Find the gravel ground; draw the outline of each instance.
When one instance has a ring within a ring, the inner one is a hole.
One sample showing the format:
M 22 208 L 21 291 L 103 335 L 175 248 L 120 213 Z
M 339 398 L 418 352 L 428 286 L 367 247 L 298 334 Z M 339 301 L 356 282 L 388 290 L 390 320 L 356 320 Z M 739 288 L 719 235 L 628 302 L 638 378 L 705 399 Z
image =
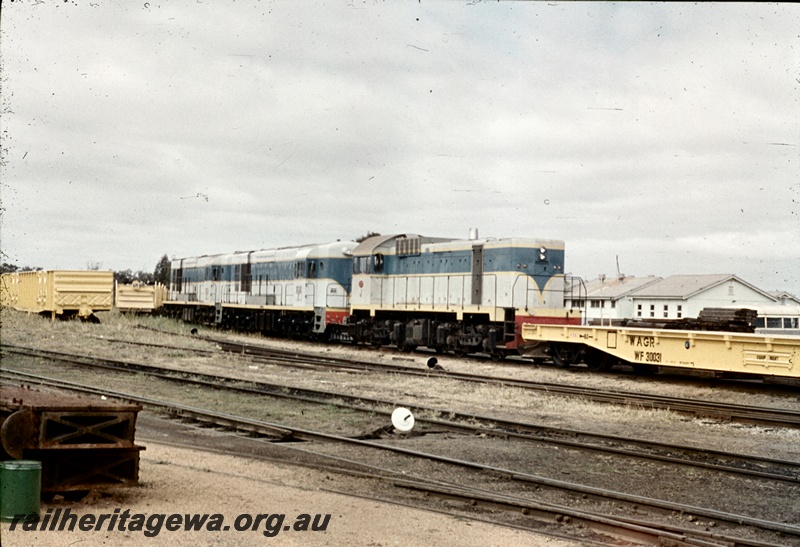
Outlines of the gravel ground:
M 800 462 L 800 431 L 752 426 L 689 417 L 671 412 L 603 404 L 504 387 L 471 385 L 453 380 L 302 370 L 273 366 L 230 355 L 203 356 L 187 350 L 146 349 L 107 340 L 138 340 L 213 351 L 214 345 L 191 337 L 178 337 L 132 328 L 137 322 L 188 333 L 189 327 L 159 319 L 110 316 L 100 325 L 51 322 L 5 310 L 3 314 L 3 342 L 62 351 L 75 351 L 114 359 L 165 365 L 181 369 L 389 399 L 399 404 L 408 401 L 449 411 L 470 412 L 550 426 L 613 434 Z M 796 486 L 724 477 L 711 473 L 666 470 L 646 462 L 601 456 L 587 458 L 585 454 L 546 446 L 534 450 L 531 444 L 450 436 L 404 440 L 408 446 L 460 456 L 488 457 L 493 465 L 520 468 L 524 471 L 570 481 L 585 480 L 593 484 L 696 505 L 714 503 L 716 508 L 795 524 L 800 510 L 800 489 Z M 600 388 L 796 409 L 800 409 L 800 398 L 796 392 L 713 384 L 688 378 L 644 378 L 621 374 L 590 374 L 545 366 L 512 364 L 439 356 L 440 364 L 447 370 L 473 372 L 545 382 L 584 384 Z M 237 486 L 217 487 L 229 480 L 248 482 L 244 479 L 201 469 L 205 461 L 225 460 L 220 469 L 233 469 L 240 458 L 187 451 L 150 444 L 160 439 L 141 425 L 138 434 L 150 436 L 142 465 L 142 488 L 113 496 L 144 496 L 130 501 L 165 512 L 170 503 L 180 512 L 194 512 L 193 505 L 205 503 L 211 510 L 234 516 L 248 511 L 267 512 L 231 498 L 225 511 L 211 507 L 222 492 L 236 492 Z M 483 545 L 548 544 L 546 539 L 515 531 L 501 540 L 475 533 L 483 525 L 427 513 L 437 524 L 420 528 L 398 525 L 398 537 L 393 532 L 397 518 L 377 512 L 384 504 L 349 498 L 347 502 L 332 502 L 343 508 L 339 521 L 333 518 L 327 532 L 318 534 L 323 544 L 404 545 L 427 543 L 469 545 L 474 537 Z M 205 333 L 279 348 L 423 367 L 429 354 L 314 344 L 200 330 Z M 258 419 L 290 419 L 324 426 L 324 412 L 264 400 L 252 410 Z M 284 481 L 289 500 L 296 489 L 305 489 L 306 500 L 328 499 L 318 490 L 326 486 L 306 470 L 278 468 L 298 482 Z M 348 433 L 367 432 L 382 424 L 380 416 L 361 418 L 332 412 L 332 419 Z M 202 402 L 202 395 L 188 389 L 180 390 L 147 380 L 148 396 Z M 315 534 L 287 532 L 269 541 L 308 543 Z M 170 475 L 186 482 L 169 491 L 170 480 L 156 481 L 166 465 L 159 462 L 169 462 Z M 214 543 L 251 541 L 240 533 L 215 534 Z M 116 543 L 118 533 L 99 541 L 95 535 L 54 543 L 90 540 L 93 544 Z M 247 465 L 266 469 L 252 476 L 269 478 L 277 466 L 252 461 Z M 28 369 L 42 368 L 40 363 L 11 358 L 4 362 Z M 362 514 L 377 513 L 361 522 L 363 537 L 350 535 Z M 53 369 L 61 377 L 84 374 L 63 366 Z M 109 381 L 120 390 L 130 380 L 112 377 Z M 279 511 L 291 514 L 295 505 L 276 506 Z M 124 541 L 148 541 L 135 533 Z M 232 404 L 220 396 L 216 400 L 224 408 Z M 348 450 L 331 449 L 335 454 L 348 455 Z M 101 497 L 89 503 L 103 503 L 110 498 Z M 45 533 L 35 540 L 51 541 Z M 168 537 L 180 538 L 184 535 L 172 532 Z M 352 492 L 362 486 L 352 482 Z M 316 513 L 324 510 L 298 509 Z M 33 538 L 32 532 L 20 537 Z
M 321 491 L 318 483 L 326 481 L 319 473 L 296 467 L 173 447 L 147 440 L 141 463 L 139 487 L 92 494 L 80 502 L 55 501 L 42 506 L 42 516 L 50 509 L 69 508 L 78 515 L 112 513 L 118 508 L 147 515 L 166 514 L 223 514 L 229 531 L 169 531 L 163 527 L 155 537 L 147 537 L 143 531 L 108 531 L 105 525 L 101 531 L 35 531 L 11 530 L 9 522 L 1 525 L 0 543 L 5 547 L 88 545 L 265 545 L 301 545 L 370 546 L 441 545 L 479 546 L 539 545 L 554 547 L 564 547 L 577 544 L 508 528 L 385 503 Z M 284 526 L 293 524 L 298 515 L 331 515 L 325 531 L 280 530 L 276 537 L 264 537 L 268 519 L 255 531 L 235 531 L 234 526 L 238 515 L 285 514 Z

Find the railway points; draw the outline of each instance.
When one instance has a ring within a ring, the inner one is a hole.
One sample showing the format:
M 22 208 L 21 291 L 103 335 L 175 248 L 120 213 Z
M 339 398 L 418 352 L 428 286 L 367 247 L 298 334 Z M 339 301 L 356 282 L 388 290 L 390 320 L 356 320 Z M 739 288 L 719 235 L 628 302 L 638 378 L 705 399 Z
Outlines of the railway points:
M 490 473 L 520 486 L 520 494 L 499 494 L 467 483 L 446 484 L 428 477 L 423 482 L 401 481 L 392 476 L 392 482 L 399 486 L 442 496 L 467 498 L 472 506 L 478 504 L 511 507 L 527 516 L 545 514 L 548 521 L 566 522 L 580 529 L 585 526 L 597 531 L 605 530 L 614 537 L 639 538 L 648 537 L 648 545 L 668 541 L 697 541 L 702 538 L 706 545 L 719 545 L 747 543 L 734 535 L 742 527 L 762 529 L 765 533 L 800 537 L 800 528 L 773 521 L 711 509 L 644 497 L 600 488 L 557 480 L 474 461 L 426 452 L 397 445 L 344 437 L 329 433 L 298 428 L 282 424 L 268 423 L 216 412 L 211 413 L 204 410 L 139 396 L 62 382 L 62 386 L 87 392 L 104 393 L 120 398 L 138 400 L 145 404 L 171 408 L 178 415 L 188 412 L 193 418 L 210 420 L 215 424 L 251 431 L 255 428 L 290 431 L 294 437 L 311 441 L 327 441 L 312 452 L 324 459 L 326 452 L 322 448 L 338 443 L 380 452 L 388 451 L 404 458 L 427 460 L 441 466 L 462 468 L 465 475 L 473 472 Z M 529 484 L 535 491 L 548 490 L 560 496 L 579 497 L 591 505 L 599 505 L 603 509 L 591 511 L 587 506 L 581 509 L 552 502 L 536 502 L 523 495 Z M 669 517 L 677 512 L 697 518 L 712 519 L 721 527 L 711 535 L 670 524 Z M 609 504 L 621 508 L 631 506 L 635 509 L 625 511 L 627 517 L 606 513 Z M 364 452 L 358 462 L 373 466 Z
M 186 371 L 154 366 L 85 358 L 51 354 L 48 358 L 72 364 L 126 372 L 143 373 L 162 380 L 243 394 L 263 396 L 319 405 L 326 405 L 371 414 L 393 416 L 396 406 L 404 407 L 416 416 L 415 421 L 449 431 L 457 431 L 506 438 L 514 438 L 547 443 L 578 449 L 686 465 L 790 482 L 800 482 L 800 463 L 768 458 L 759 458 L 715 450 L 699 449 L 684 445 L 673 445 L 626 437 L 594 434 L 581 431 L 550 427 L 484 415 L 470 414 L 421 405 L 408 401 L 387 400 L 338 392 L 327 391 L 232 377 L 197 373 L 188 376 Z M 380 427 L 376 432 L 365 435 L 379 438 L 384 430 Z M 15 371 L 6 371 L 24 379 L 30 375 Z M 47 355 L 39 352 L 20 352 L 28 356 Z M 288 438 L 290 432 L 282 431 L 284 438 Z

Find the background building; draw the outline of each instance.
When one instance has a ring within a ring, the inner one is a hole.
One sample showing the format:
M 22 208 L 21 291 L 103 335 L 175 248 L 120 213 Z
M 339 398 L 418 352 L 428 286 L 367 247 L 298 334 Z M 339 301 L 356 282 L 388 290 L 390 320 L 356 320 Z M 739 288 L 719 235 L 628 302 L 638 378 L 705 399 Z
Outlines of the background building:
M 767 304 L 780 304 L 780 297 L 762 290 L 732 274 L 706 274 L 702 275 L 676 275 L 664 278 L 654 276 L 638 277 L 621 276 L 609 279 L 601 275 L 597 279 L 586 282 L 585 297 L 574 297 L 571 303 L 573 307 L 585 309 L 587 321 L 622 319 L 671 319 L 696 318 L 703 308 L 718 307 L 758 307 Z M 792 303 L 793 296 L 783 293 L 785 302 Z

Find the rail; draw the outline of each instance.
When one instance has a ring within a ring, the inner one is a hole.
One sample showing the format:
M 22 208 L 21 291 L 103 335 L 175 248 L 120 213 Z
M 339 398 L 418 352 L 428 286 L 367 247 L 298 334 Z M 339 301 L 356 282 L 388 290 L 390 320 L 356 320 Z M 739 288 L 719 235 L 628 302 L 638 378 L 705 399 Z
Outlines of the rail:
M 734 526 L 744 526 L 796 537 L 800 536 L 800 528 L 795 525 L 695 506 L 541 476 L 506 468 L 373 441 L 306 429 L 284 424 L 252 419 L 227 413 L 217 412 L 137 395 L 106 390 L 75 383 L 40 377 L 42 382 L 85 392 L 102 393 L 164 409 L 171 413 L 230 427 L 259 433 L 281 441 L 293 439 L 342 443 L 360 447 L 361 458 L 368 457 L 365 452 L 374 450 L 379 454 L 389 452 L 398 456 L 410 458 L 410 462 L 425 460 L 460 469 L 459 475 L 476 472 L 482 475 L 489 473 L 511 483 L 535 485 L 536 489 L 547 489 L 572 498 L 585 500 L 592 506 L 611 504 L 627 510 L 628 517 L 616 517 L 610 513 L 593 513 L 571 507 L 539 502 L 529 499 L 483 490 L 484 494 L 494 496 L 496 500 L 514 501 L 535 510 L 549 510 L 551 516 L 569 514 L 583 518 L 599 519 L 600 525 L 605 529 L 612 523 L 615 528 L 623 522 L 633 522 L 633 533 L 638 536 L 642 533 L 644 523 L 653 536 L 649 544 L 662 546 L 667 538 L 679 542 L 687 539 L 684 534 L 669 534 L 677 528 L 667 523 L 633 521 L 630 517 L 645 509 L 653 516 L 662 515 L 667 518 L 676 513 L 711 519 Z M 716 533 L 703 538 L 703 542 L 680 543 L 698 545 L 739 545 L 738 540 Z M 458 489 L 463 493 L 469 492 L 472 499 L 486 500 L 486 496 L 479 495 L 478 490 L 465 484 L 453 484 L 454 489 L 447 493 L 452 496 Z

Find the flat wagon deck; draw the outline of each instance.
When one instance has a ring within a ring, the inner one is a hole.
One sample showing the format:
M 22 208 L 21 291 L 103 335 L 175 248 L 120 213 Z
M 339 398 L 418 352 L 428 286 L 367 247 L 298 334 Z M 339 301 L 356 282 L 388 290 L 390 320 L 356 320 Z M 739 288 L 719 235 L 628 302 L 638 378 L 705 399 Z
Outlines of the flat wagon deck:
M 651 371 L 660 366 L 712 371 L 721 373 L 754 375 L 768 377 L 800 378 L 800 337 L 714 331 L 679 330 L 626 327 L 596 326 L 543 325 L 529 324 L 523 326 L 522 338 L 528 344 L 546 343 L 553 361 L 560 366 L 567 366 L 584 361 L 592 370 L 606 370 L 619 361 L 626 362 L 639 372 Z

